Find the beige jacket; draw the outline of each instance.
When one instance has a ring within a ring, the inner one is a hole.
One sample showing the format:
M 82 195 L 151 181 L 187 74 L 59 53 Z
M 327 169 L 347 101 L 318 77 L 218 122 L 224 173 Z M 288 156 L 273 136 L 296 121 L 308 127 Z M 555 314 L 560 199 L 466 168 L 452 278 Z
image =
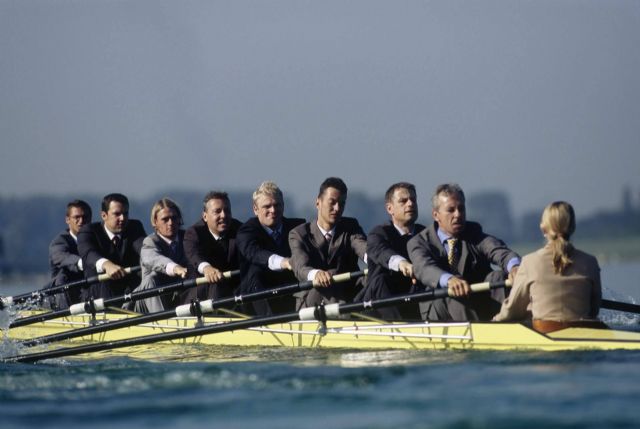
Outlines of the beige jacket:
M 500 313 L 493 318 L 497 321 L 518 320 L 527 318 L 529 309 L 533 319 L 560 321 L 573 321 L 585 319 L 595 319 L 599 311 L 601 300 L 601 292 L 600 269 L 595 257 L 579 250 L 575 249 L 570 256 L 573 262 L 562 274 L 556 274 L 553 269 L 552 260 L 552 253 L 549 248 L 545 247 L 524 257 L 517 273 L 512 290 L 508 298 L 504 301 Z

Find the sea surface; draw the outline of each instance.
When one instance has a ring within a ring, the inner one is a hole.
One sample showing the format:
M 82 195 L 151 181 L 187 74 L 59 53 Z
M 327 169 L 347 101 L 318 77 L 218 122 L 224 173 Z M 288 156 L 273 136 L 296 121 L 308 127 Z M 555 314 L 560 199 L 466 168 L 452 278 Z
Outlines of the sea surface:
M 640 428 L 638 405 L 640 398 L 640 351 L 585 352 L 376 351 L 267 348 L 210 347 L 193 346 L 187 353 L 202 355 L 203 362 L 180 362 L 180 350 L 160 362 L 137 361 L 124 357 L 81 361 L 60 359 L 37 364 L 0 364 L 0 428 L 98 428 L 122 425 L 139 428 L 332 428 Z M 635 303 L 639 297 L 640 263 L 620 263 L 603 266 L 602 275 L 606 298 Z M 629 330 L 640 330 L 638 316 L 604 310 L 601 318 Z M 1 294 L 24 292 L 19 285 L 5 286 Z M 6 353 L 12 347 L 4 343 L 0 352 Z

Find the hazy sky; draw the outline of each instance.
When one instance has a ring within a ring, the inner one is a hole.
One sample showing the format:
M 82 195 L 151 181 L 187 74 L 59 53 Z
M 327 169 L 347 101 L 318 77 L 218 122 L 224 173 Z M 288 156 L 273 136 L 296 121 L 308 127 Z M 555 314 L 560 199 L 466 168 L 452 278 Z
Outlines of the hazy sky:
M 254 189 L 262 180 L 273 179 L 300 203 L 312 202 L 320 182 L 329 175 L 340 175 L 352 189 L 380 196 L 393 181 L 414 181 L 424 205 L 436 184 L 455 180 L 469 193 L 498 188 L 508 192 L 516 213 L 541 208 L 555 198 L 573 201 L 579 215 L 620 204 L 622 185 L 640 192 L 640 1 L 595 0 L 475 1 L 318 1 L 0 0 L 0 196 L 58 193 L 121 191 L 133 197 L 167 189 Z

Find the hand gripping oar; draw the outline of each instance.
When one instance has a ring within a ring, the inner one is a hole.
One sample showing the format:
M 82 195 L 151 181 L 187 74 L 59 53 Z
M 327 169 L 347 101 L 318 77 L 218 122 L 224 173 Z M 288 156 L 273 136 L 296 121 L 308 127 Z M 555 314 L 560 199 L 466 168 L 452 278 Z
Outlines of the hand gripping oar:
M 621 311 L 631 313 L 640 314 L 640 305 L 629 303 L 614 301 L 612 300 L 602 299 L 601 303 L 601 307 L 607 309 Z
M 46 288 L 14 296 L 4 297 L 0 297 L 0 310 L 1 310 L 14 304 L 19 304 L 31 299 L 33 300 L 40 301 L 45 296 L 50 296 L 62 292 L 70 291 L 78 287 L 99 282 L 107 281 L 111 277 L 105 273 L 98 275 L 50 288 Z M 141 270 L 141 266 L 135 266 L 133 267 L 128 267 L 124 269 L 128 274 L 137 272 Z
M 28 325 L 71 315 L 85 314 L 86 313 L 94 315 L 108 307 L 113 306 L 119 306 L 126 302 L 136 301 L 155 296 L 161 295 L 195 286 L 201 284 L 209 283 L 204 277 L 202 278 L 186 280 L 168 285 L 146 290 L 136 292 L 117 297 L 106 299 L 93 299 L 85 302 L 72 305 L 67 309 L 44 313 L 18 319 L 10 323 L 9 327 L 12 328 Z M 235 275 L 239 274 L 239 270 L 223 272 L 223 277 L 229 278 Z
M 279 296 L 283 296 L 310 289 L 314 286 L 311 281 L 307 281 L 287 285 L 252 293 L 216 300 L 209 300 L 182 305 L 174 309 L 127 318 L 76 329 L 23 341 L 18 344 L 26 347 L 65 340 L 117 329 L 168 319 L 174 317 L 196 316 L 207 313 L 230 304 L 247 303 Z M 356 272 L 340 274 L 333 277 L 334 282 L 340 282 L 360 277 L 365 274 L 367 270 Z
M 247 319 L 193 328 L 174 332 L 170 332 L 127 339 L 53 350 L 44 352 L 15 356 L 3 359 L 2 362 L 23 362 L 28 363 L 42 360 L 128 347 L 186 338 L 250 328 L 272 324 L 285 323 L 300 320 L 317 320 L 322 322 L 330 318 L 349 313 L 407 303 L 425 301 L 443 298 L 449 295 L 448 288 L 437 288 L 423 292 L 358 303 L 321 305 L 314 307 L 305 308 L 297 312 L 285 314 Z M 507 286 L 506 282 L 492 283 L 471 284 L 471 292 L 480 292 Z

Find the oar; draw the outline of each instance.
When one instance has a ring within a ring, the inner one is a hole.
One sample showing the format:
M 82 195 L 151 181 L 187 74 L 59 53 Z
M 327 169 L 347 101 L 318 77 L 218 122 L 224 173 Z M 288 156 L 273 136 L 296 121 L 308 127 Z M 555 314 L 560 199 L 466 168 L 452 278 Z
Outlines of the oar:
M 195 286 L 209 282 L 203 277 L 197 279 L 183 280 L 179 282 L 151 289 L 136 292 L 117 297 L 106 299 L 102 298 L 72 305 L 67 309 L 44 313 L 18 319 L 10 323 L 9 327 L 12 328 L 28 325 L 71 315 L 86 314 L 84 313 L 94 314 L 112 306 L 119 306 L 126 302 L 136 301 L 155 296 L 161 295 Z M 239 270 L 223 272 L 223 277 L 229 278 L 235 275 L 239 274 Z
M 624 312 L 640 314 L 640 305 L 629 303 L 614 301 L 612 300 L 602 299 L 601 303 L 601 307 L 607 309 L 622 311 Z
M 1 310 L 12 305 L 24 302 L 30 299 L 39 300 L 44 296 L 50 296 L 62 292 L 70 291 L 78 287 L 99 282 L 107 281 L 111 277 L 105 273 L 99 275 L 90 277 L 61 285 L 51 288 L 44 288 L 34 291 L 21 294 L 16 296 L 0 297 L 0 310 Z M 124 269 L 128 274 L 137 272 L 141 270 L 141 266 L 135 266 L 133 267 L 128 267 Z
M 64 332 L 22 341 L 18 344 L 26 347 L 65 340 L 127 327 L 164 320 L 174 317 L 181 317 L 198 316 L 198 311 L 195 304 L 185 304 L 174 309 L 122 319 L 87 327 L 69 330 Z M 313 285 L 312 281 L 307 281 L 287 285 L 252 293 L 216 300 L 207 300 L 199 303 L 199 310 L 202 314 L 211 312 L 216 309 L 232 304 L 253 302 L 258 300 L 288 295 L 297 292 L 311 289 Z M 366 270 L 357 272 L 340 274 L 333 277 L 335 282 L 340 282 L 360 277 L 366 274 Z
M 5 358 L 1 362 L 35 362 L 40 360 L 70 356 L 86 353 L 92 353 L 101 351 L 173 340 L 250 328 L 272 324 L 285 323 L 300 320 L 314 320 L 325 321 L 329 318 L 344 314 L 406 303 L 432 300 L 449 296 L 449 291 L 445 288 L 438 288 L 423 292 L 370 301 L 359 303 L 322 305 L 303 309 L 298 312 L 264 317 L 260 317 L 199 327 L 178 331 L 120 340 L 60 349 Z M 487 282 L 471 285 L 472 292 L 479 292 L 497 288 L 505 287 L 505 282 L 491 284 Z

